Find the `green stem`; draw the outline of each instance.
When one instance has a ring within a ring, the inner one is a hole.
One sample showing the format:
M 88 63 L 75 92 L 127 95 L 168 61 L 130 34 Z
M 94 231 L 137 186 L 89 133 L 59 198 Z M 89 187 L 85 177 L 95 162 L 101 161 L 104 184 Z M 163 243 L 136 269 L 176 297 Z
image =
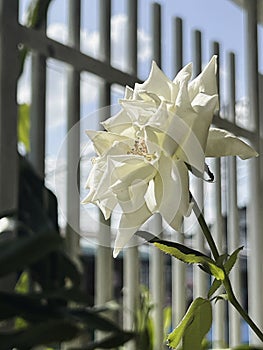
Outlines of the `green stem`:
M 257 326 L 249 316 L 238 301 L 233 291 L 230 280 L 228 276 L 224 270 L 225 274 L 225 278 L 223 282 L 226 292 L 228 296 L 228 300 L 239 313 L 247 323 L 260 339 L 263 342 L 263 334 Z M 191 199 L 194 204 L 193 209 L 196 216 L 201 227 L 205 237 L 208 243 L 215 260 L 217 260 L 219 256 L 219 253 L 214 240 L 204 218 L 202 213 L 193 197 Z
M 247 323 L 256 334 L 262 342 L 263 340 L 263 334 L 261 331 L 253 321 L 248 314 L 243 308 L 237 299 L 233 291 L 228 275 L 226 275 L 224 280 L 223 282 L 226 292 L 227 293 L 229 302 L 232 304 L 239 313 L 241 316 Z
M 207 241 L 215 260 L 217 260 L 219 256 L 219 253 L 213 238 L 211 234 L 210 230 L 207 225 L 203 215 L 197 203 L 193 197 L 192 196 L 191 201 L 194 203 L 193 210 L 196 216 L 201 227 L 205 237 Z

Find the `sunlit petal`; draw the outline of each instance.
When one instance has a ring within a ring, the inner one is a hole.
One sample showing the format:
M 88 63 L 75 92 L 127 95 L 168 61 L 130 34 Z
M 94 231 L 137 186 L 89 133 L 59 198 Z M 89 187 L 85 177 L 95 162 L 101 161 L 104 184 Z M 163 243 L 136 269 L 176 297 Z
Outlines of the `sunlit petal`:
M 116 257 L 122 248 L 127 244 L 130 239 L 135 233 L 147 220 L 152 214 L 147 207 L 145 203 L 144 204 L 141 208 L 140 208 L 133 212 L 125 213 L 122 214 L 115 242 L 113 256 Z
M 251 147 L 246 143 L 231 133 L 225 130 L 216 128 L 210 128 L 208 136 L 208 140 L 206 150 L 206 156 L 209 157 L 233 156 L 238 156 L 242 159 L 245 159 L 253 157 L 258 156 L 258 153 Z

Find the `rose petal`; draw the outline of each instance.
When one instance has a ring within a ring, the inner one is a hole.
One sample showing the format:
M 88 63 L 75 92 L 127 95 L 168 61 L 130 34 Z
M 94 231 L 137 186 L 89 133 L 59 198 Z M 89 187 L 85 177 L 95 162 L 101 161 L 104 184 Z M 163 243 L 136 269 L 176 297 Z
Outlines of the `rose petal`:
M 102 131 L 100 131 L 86 130 L 86 133 L 89 137 L 93 143 L 95 149 L 97 153 L 101 156 L 105 154 L 113 145 L 115 141 L 121 141 L 125 142 L 130 145 L 132 144 L 132 140 L 127 137 L 123 136 L 113 133 Z
M 246 143 L 231 133 L 225 130 L 216 128 L 210 128 L 208 136 L 208 140 L 206 150 L 206 156 L 209 157 L 233 156 L 238 156 L 242 159 L 247 159 L 253 157 L 258 156 L 258 153 L 251 147 Z
M 120 223 L 117 234 L 114 247 L 113 256 L 116 258 L 121 249 L 127 244 L 130 239 L 135 233 L 142 225 L 152 214 L 151 213 L 148 209 L 145 203 L 144 204 L 144 205 L 138 209 L 136 211 L 127 213 L 123 213 L 121 217 Z
M 120 134 L 128 128 L 130 128 L 132 125 L 132 121 L 131 119 L 126 112 L 122 110 L 114 116 L 108 119 L 101 123 L 106 130 L 113 133 Z
M 217 94 L 217 57 L 215 54 L 200 74 L 193 80 L 189 83 L 189 96 L 192 101 L 194 98 L 198 93 L 203 92 L 210 95 L 214 95 Z
M 188 169 L 182 161 L 178 160 L 172 160 L 170 157 L 162 156 L 159 163 L 159 171 L 154 180 L 155 190 L 155 196 L 158 210 L 161 214 L 168 224 L 173 225 L 172 227 L 178 230 L 180 226 L 176 226 L 177 218 L 184 215 L 188 212 L 189 206 L 189 186 Z
M 166 100 L 171 102 L 171 98 L 172 82 L 160 69 L 154 61 L 153 61 L 150 73 L 148 78 L 144 83 L 140 84 L 136 83 L 134 91 L 135 91 L 135 97 L 140 91 L 145 90 L 154 93 Z

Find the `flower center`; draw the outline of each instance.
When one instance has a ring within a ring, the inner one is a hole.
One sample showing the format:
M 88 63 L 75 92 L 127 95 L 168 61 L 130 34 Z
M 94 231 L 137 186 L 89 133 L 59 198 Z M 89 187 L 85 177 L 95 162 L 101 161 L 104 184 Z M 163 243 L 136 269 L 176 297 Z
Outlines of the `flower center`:
M 149 161 L 153 160 L 156 156 L 153 154 L 148 153 L 148 149 L 144 139 L 140 137 L 139 137 L 135 140 L 134 147 L 130 149 L 127 153 L 128 154 L 130 154 L 142 156 L 148 160 Z

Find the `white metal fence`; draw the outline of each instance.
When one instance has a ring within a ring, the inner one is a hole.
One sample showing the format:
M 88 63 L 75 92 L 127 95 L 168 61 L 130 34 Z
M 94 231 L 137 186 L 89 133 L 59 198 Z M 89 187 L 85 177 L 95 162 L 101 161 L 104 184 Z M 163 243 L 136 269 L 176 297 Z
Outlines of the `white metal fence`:
M 111 102 L 111 88 L 112 84 L 133 86 L 138 80 L 137 73 L 138 44 L 137 40 L 138 8 L 137 0 L 127 0 L 128 16 L 128 61 L 129 72 L 122 71 L 111 66 L 111 19 L 111 0 L 99 0 L 100 60 L 80 52 L 80 41 L 81 0 L 69 0 L 69 43 L 65 45 L 47 37 L 45 24 L 35 29 L 21 25 L 18 20 L 19 4 L 18 0 L 0 0 L 0 163 L 0 211 L 10 211 L 17 207 L 18 182 L 17 163 L 17 80 L 19 72 L 20 60 L 18 47 L 22 44 L 30 49 L 32 55 L 31 120 L 31 150 L 29 157 L 38 174 L 44 179 L 45 173 L 46 62 L 49 57 L 68 64 L 67 81 L 67 131 L 80 121 L 80 76 L 82 72 L 89 72 L 102 79 L 99 97 L 99 107 L 109 106 Z M 237 295 L 242 296 L 247 288 L 249 313 L 259 326 L 263 327 L 263 279 L 262 268 L 263 264 L 262 251 L 263 247 L 262 222 L 262 162 L 260 157 L 248 162 L 249 178 L 246 189 L 250 198 L 247 208 L 246 256 L 243 261 L 247 263 L 248 276 L 241 274 L 241 268 L 236 268 L 230 277 Z M 256 1 L 246 0 L 245 4 L 247 53 L 245 71 L 249 94 L 249 123 L 253 124 L 253 130 L 236 125 L 235 70 L 235 57 L 233 53 L 228 54 L 228 108 L 222 108 L 222 114 L 214 116 L 214 124 L 245 138 L 260 152 L 262 148 L 261 136 L 262 130 L 260 98 L 258 79 L 258 57 Z M 231 252 L 242 243 L 239 230 L 240 214 L 237 203 L 238 191 L 238 170 L 236 158 L 229 158 L 211 163 L 216 179 L 208 193 L 201 182 L 196 181 L 195 190 L 199 205 L 203 207 L 204 199 L 210 198 L 204 209 L 213 213 L 212 227 L 220 252 Z M 172 282 L 172 293 L 173 325 L 177 324 L 184 313 L 187 301 L 186 296 L 186 287 L 189 280 L 193 281 L 193 296 L 205 296 L 208 282 L 207 278 L 201 270 L 195 268 L 190 278 L 183 263 L 173 260 L 169 277 Z M 71 165 L 80 157 L 80 133 L 74 133 L 74 138 L 68 138 L 67 151 L 67 220 L 74 223 L 74 229 L 68 224 L 66 228 L 69 247 L 73 255 L 78 253 L 79 236 L 76 229 L 79 225 L 80 217 L 80 197 L 76 196 L 72 185 L 76 180 L 76 172 Z M 155 341 L 155 349 L 161 349 L 163 341 L 162 327 L 163 321 L 163 309 L 166 302 L 164 256 L 158 251 L 150 248 L 149 259 L 149 270 L 150 290 L 152 295 L 154 324 L 156 328 Z M 96 303 L 103 304 L 113 298 L 113 263 L 112 256 L 110 226 L 106 229 L 104 225 L 97 238 L 99 243 L 96 250 Z M 139 248 L 135 246 L 124 251 L 124 326 L 129 329 L 133 324 L 133 314 L 129 310 L 135 310 L 139 292 L 140 271 Z M 224 341 L 234 345 L 241 343 L 242 331 L 240 318 L 232 308 L 226 309 L 224 303 L 218 303 L 215 308 L 212 336 L 213 341 Z M 151 10 L 152 36 L 152 58 L 161 66 L 161 44 L 162 40 L 161 5 L 154 3 Z M 172 58 L 175 73 L 183 66 L 183 24 L 181 18 L 174 18 L 174 54 Z M 192 39 L 192 53 L 195 75 L 201 71 L 202 63 L 202 33 L 195 30 Z M 202 236 L 196 224 L 192 241 L 193 247 L 202 251 L 206 250 Z M 220 61 L 221 53 L 219 43 L 212 43 L 210 54 L 217 53 Z M 156 217 L 154 230 L 162 227 L 161 219 Z M 183 242 L 185 238 L 182 234 L 174 234 L 174 238 L 179 242 Z M 249 340 L 254 344 L 259 344 L 259 340 L 252 333 Z M 227 220 L 227 234 L 224 222 L 223 209 Z M 249 279 L 246 284 L 244 278 Z

